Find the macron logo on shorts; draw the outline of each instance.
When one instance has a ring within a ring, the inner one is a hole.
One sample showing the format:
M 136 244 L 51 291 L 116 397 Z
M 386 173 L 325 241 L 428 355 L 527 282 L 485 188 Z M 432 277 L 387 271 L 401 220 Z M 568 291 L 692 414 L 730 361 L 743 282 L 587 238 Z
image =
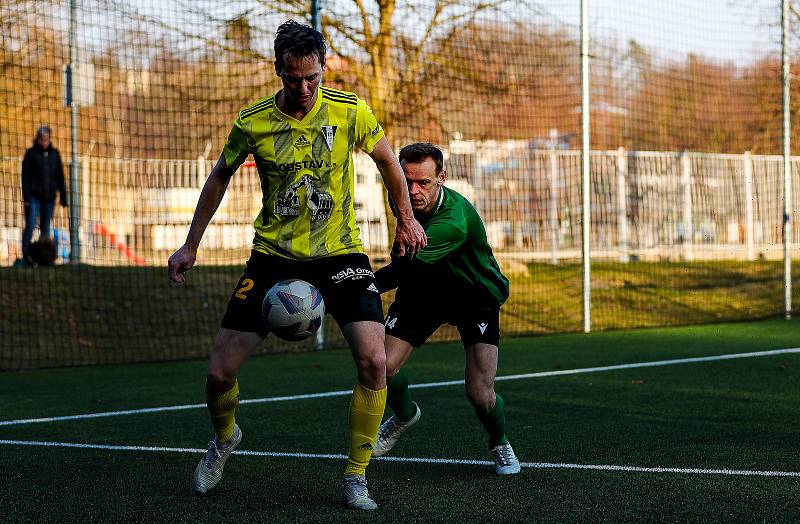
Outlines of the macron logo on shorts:
M 484 334 L 487 327 L 488 327 L 488 323 L 478 323 L 478 327 L 482 335 L 483 334 Z

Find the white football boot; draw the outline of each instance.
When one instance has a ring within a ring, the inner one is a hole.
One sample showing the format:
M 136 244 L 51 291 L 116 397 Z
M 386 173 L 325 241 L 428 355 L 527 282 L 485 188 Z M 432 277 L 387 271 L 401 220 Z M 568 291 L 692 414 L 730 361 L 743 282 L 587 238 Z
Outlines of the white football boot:
M 369 510 L 375 510 L 378 506 L 368 493 L 366 477 L 355 475 L 345 475 L 342 482 L 343 498 L 343 502 L 346 507 L 350 509 Z
M 414 403 L 416 411 L 413 417 L 408 421 L 400 421 L 393 415 L 380 426 L 375 446 L 372 452 L 372 457 L 378 457 L 384 455 L 390 451 L 394 446 L 403 432 L 418 421 L 421 416 L 421 410 L 418 405 Z
M 192 490 L 196 494 L 205 494 L 216 486 L 221 479 L 225 463 L 230 455 L 240 443 L 242 438 L 242 433 L 238 425 L 234 425 L 234 430 L 232 439 L 227 443 L 221 444 L 216 437 L 209 443 L 208 449 L 198 464 L 195 470 Z
M 507 443 L 496 446 L 491 451 L 496 468 L 496 473 L 500 475 L 518 474 L 521 470 L 521 466 L 510 444 Z

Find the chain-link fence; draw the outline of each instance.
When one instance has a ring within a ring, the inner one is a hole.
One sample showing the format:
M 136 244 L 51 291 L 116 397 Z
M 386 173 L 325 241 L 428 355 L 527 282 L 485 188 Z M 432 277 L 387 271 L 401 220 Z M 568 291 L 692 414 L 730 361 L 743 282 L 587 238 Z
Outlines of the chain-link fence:
M 582 265 L 582 87 L 588 85 L 590 115 L 589 166 L 592 330 L 779 316 L 785 309 L 781 7 L 774 2 L 669 2 L 594 0 L 587 1 L 590 75 L 586 84 L 581 77 L 581 1 L 349 2 L 322 3 L 320 24 L 329 44 L 324 84 L 355 92 L 369 103 L 394 147 L 429 140 L 445 150 L 449 185 L 470 199 L 481 214 L 494 251 L 511 282 L 511 297 L 502 314 L 503 336 L 581 330 L 585 295 Z M 281 89 L 274 70 L 272 45 L 276 28 L 284 19 L 310 20 L 311 2 L 78 0 L 58 2 L 13 0 L 0 5 L 0 291 L 0 369 L 204 357 L 251 246 L 253 221 L 261 206 L 260 184 L 253 163 L 246 163 L 236 175 L 201 244 L 198 265 L 183 288 L 167 285 L 165 259 L 184 241 L 200 190 L 240 108 Z M 18 267 L 25 219 L 20 174 L 22 157 L 41 124 L 48 124 L 63 161 L 69 207 L 56 206 L 51 234 L 57 246 L 57 268 Z M 367 156 L 355 156 L 355 210 L 365 248 L 377 267 L 386 261 L 392 225 L 378 171 Z M 310 350 L 315 341 L 291 345 L 269 337 L 262 351 Z M 325 346 L 342 345 L 342 337 L 331 320 L 324 329 Z M 436 339 L 452 339 L 455 331 L 443 327 Z

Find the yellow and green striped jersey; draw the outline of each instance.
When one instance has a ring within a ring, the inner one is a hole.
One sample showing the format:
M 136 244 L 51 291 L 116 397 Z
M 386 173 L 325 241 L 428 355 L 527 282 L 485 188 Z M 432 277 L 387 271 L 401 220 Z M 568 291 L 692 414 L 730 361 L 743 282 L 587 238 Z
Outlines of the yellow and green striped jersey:
M 227 167 L 238 168 L 251 153 L 259 174 L 262 191 L 262 209 L 255 221 L 254 250 L 291 259 L 307 259 L 339 254 L 363 252 L 359 229 L 356 223 L 353 199 L 354 184 L 353 149 L 357 147 L 369 154 L 385 134 L 367 104 L 353 93 L 320 86 L 314 108 L 300 121 L 281 112 L 274 103 L 275 95 L 265 98 L 241 110 L 233 125 L 223 151 Z

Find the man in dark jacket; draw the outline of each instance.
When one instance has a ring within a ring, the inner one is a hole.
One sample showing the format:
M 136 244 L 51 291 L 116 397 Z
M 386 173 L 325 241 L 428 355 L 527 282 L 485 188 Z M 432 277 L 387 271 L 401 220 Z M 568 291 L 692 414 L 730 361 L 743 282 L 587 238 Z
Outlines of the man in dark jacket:
M 26 151 L 22 165 L 21 179 L 25 212 L 25 226 L 22 238 L 22 246 L 23 258 L 26 263 L 31 263 L 30 246 L 33 233 L 38 217 L 40 229 L 40 237 L 50 237 L 50 227 L 54 212 L 56 192 L 60 195 L 60 205 L 67 207 L 67 200 L 63 167 L 59 151 L 51 145 L 51 131 L 48 126 L 44 125 L 37 130 L 35 139 L 32 147 Z

